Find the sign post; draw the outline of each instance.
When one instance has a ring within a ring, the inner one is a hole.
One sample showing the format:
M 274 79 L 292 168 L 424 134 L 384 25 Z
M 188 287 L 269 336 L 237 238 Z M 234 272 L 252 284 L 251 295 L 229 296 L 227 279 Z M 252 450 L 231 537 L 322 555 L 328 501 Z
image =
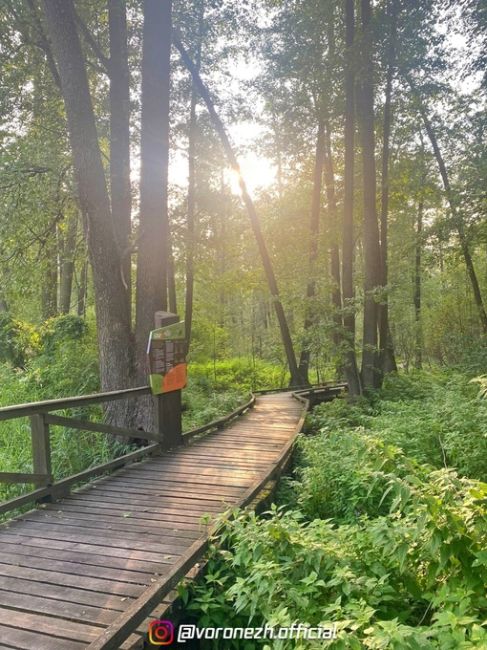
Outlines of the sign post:
M 149 371 L 149 381 L 154 398 L 156 428 L 161 436 L 163 447 L 173 447 L 182 444 L 181 391 L 186 385 L 187 377 L 186 371 L 187 367 L 185 354 L 186 348 L 184 322 L 179 321 L 179 317 L 175 314 L 168 312 L 160 311 L 155 314 L 155 329 L 150 334 L 147 352 Z

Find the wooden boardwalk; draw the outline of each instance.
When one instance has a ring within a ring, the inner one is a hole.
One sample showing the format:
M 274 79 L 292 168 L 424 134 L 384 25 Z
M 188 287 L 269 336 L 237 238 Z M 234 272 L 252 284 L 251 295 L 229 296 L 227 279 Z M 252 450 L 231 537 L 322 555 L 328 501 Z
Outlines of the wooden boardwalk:
M 258 396 L 254 408 L 221 431 L 207 435 L 189 445 L 133 464 L 95 481 L 60 501 L 41 507 L 3 525 L 0 530 L 0 648 L 18 648 L 28 650 L 78 650 L 82 648 L 127 648 L 144 632 L 146 617 L 204 552 L 210 524 L 202 521 L 204 514 L 210 519 L 230 506 L 248 504 L 272 476 L 278 472 L 289 455 L 294 438 L 301 426 L 304 406 L 289 393 Z

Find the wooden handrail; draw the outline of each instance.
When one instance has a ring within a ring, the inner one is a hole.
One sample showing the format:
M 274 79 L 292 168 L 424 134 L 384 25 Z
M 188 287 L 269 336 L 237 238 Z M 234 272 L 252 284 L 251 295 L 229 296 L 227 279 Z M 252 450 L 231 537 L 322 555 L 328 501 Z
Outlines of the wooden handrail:
M 13 483 L 33 483 L 37 489 L 0 504 L 0 515 L 34 501 L 57 498 L 66 494 L 70 486 L 100 475 L 151 454 L 160 450 L 163 440 L 160 433 L 148 432 L 66 417 L 51 415 L 50 411 L 65 409 L 75 406 L 100 403 L 125 398 L 151 394 L 150 387 L 140 387 L 136 389 L 123 390 L 80 397 L 67 398 L 14 406 L 0 409 L 0 419 L 6 420 L 30 416 L 33 453 L 33 473 L 0 473 L 0 482 Z M 105 433 L 122 437 L 154 441 L 152 444 L 108 462 L 58 481 L 54 481 L 51 472 L 50 438 L 49 425 L 70 427 L 76 429 Z M 194 437 L 221 427 L 253 406 L 256 398 L 253 394 L 249 400 L 226 416 L 184 433 L 183 438 L 185 444 L 189 444 Z
M 151 394 L 149 386 L 79 397 L 65 398 L 15 406 L 0 408 L 0 420 L 14 419 L 19 417 L 30 416 L 33 448 L 33 473 L 0 473 L 0 482 L 13 483 L 33 483 L 38 489 L 0 504 L 0 514 L 7 512 L 39 499 L 57 498 L 67 493 L 70 486 L 100 475 L 134 461 L 161 449 L 162 440 L 160 434 L 116 427 L 109 425 L 53 415 L 49 415 L 50 411 L 59 410 L 75 406 L 100 403 Z M 150 440 L 154 443 L 116 459 L 55 482 L 51 473 L 49 438 L 49 424 L 70 427 L 75 429 L 102 432 L 118 436 Z M 251 398 L 229 414 L 200 427 L 188 431 L 183 434 L 183 442 L 188 445 L 193 438 L 215 429 L 221 428 L 229 422 L 254 406 L 257 397 L 253 392 Z M 347 384 L 312 385 L 304 389 L 277 389 L 259 392 L 292 392 L 293 396 L 309 408 L 309 398 L 320 392 L 337 392 L 345 388 Z
M 18 405 L 14 405 L 0 408 L 0 421 L 13 419 L 43 413 L 76 407 L 102 403 L 123 399 L 133 398 L 151 394 L 150 386 L 143 386 L 135 388 L 93 394 L 84 396 L 80 396 L 48 400 Z

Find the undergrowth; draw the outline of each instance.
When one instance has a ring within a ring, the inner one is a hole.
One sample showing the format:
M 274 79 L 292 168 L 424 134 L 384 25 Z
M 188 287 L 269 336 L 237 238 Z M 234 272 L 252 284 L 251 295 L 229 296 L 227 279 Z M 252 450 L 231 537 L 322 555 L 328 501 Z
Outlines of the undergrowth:
M 486 473 L 485 434 L 485 404 L 478 396 L 478 388 L 459 373 L 421 374 L 391 378 L 381 392 L 352 406 L 339 400 L 316 407 L 308 425 L 314 435 L 300 437 L 293 476 L 285 481 L 279 496 L 281 505 L 258 517 L 250 511 L 230 513 L 223 518 L 209 554 L 207 574 L 193 585 L 183 585 L 181 592 L 189 613 L 200 626 L 289 626 L 293 623 L 337 626 L 337 638 L 332 642 L 301 640 L 228 641 L 211 641 L 210 648 L 274 648 L 278 649 L 331 647 L 336 649 L 387 648 L 402 650 L 487 648 L 487 485 L 475 479 Z

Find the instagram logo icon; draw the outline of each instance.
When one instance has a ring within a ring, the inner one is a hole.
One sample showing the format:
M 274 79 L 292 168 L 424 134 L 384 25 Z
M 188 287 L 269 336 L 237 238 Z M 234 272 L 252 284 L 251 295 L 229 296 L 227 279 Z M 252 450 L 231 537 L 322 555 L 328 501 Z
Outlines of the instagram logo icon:
M 174 640 L 174 626 L 172 622 L 167 620 L 155 620 L 150 623 L 148 632 L 150 644 L 156 646 L 167 646 L 172 644 Z

